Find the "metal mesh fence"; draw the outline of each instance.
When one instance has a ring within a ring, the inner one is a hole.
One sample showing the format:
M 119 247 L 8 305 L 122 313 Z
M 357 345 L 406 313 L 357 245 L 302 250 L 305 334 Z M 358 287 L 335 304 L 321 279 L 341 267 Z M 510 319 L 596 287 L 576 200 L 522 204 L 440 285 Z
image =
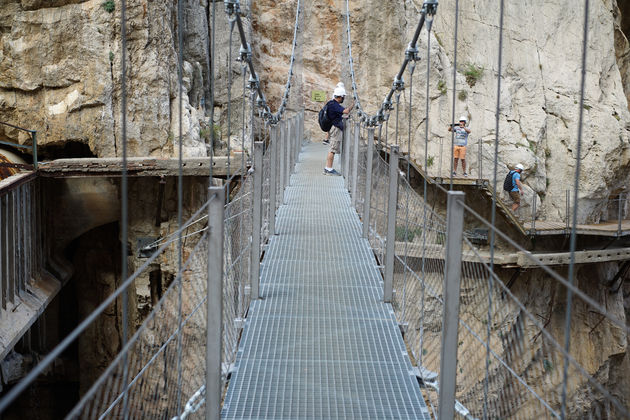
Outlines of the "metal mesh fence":
M 199 240 L 176 278 L 157 305 L 131 339 L 126 347 L 85 395 L 68 417 L 73 418 L 106 418 L 122 416 L 125 406 L 125 382 L 129 415 L 134 418 L 170 418 L 184 411 L 186 404 L 202 397 L 199 391 L 205 383 L 205 342 L 207 313 L 208 235 L 207 230 Z M 248 288 L 250 260 L 251 212 L 251 177 L 247 177 L 225 208 L 224 221 L 223 330 L 222 375 L 224 387 L 236 357 L 240 332 L 249 304 Z M 178 311 L 180 300 L 182 308 L 180 329 Z M 125 381 L 125 367 L 128 373 Z
M 567 279 L 551 272 L 538 261 L 530 261 L 531 268 L 518 283 L 507 282 L 505 273 L 495 267 L 491 270 L 488 250 L 481 251 L 465 234 L 461 258 L 461 276 L 455 407 L 456 416 L 466 418 L 543 418 L 562 417 L 564 370 L 566 360 L 566 418 L 629 418 L 628 397 L 619 395 L 613 388 L 616 375 L 610 367 L 616 350 L 604 347 L 597 356 L 585 350 L 579 340 L 588 340 L 596 343 L 613 342 L 622 350 L 629 334 L 619 299 L 613 301 L 589 282 L 589 267 L 585 264 L 577 273 L 577 284 L 596 299 L 578 299 L 572 306 L 572 342 L 569 353 L 564 352 L 564 315 L 567 311 L 566 296 L 572 288 Z M 403 172 L 398 171 L 395 241 L 395 257 L 392 304 L 429 405 L 435 415 L 438 408 L 441 342 L 443 330 L 445 269 L 447 228 L 444 216 L 435 212 L 412 187 Z M 379 261 L 384 262 L 387 239 L 387 203 L 389 188 L 388 153 L 374 146 L 370 211 L 370 242 Z M 357 211 L 362 214 L 361 198 L 366 196 L 357 188 Z M 469 208 L 464 219 L 483 219 Z M 533 289 L 550 299 L 533 300 Z M 529 253 L 514 243 L 514 252 Z M 590 331 L 587 337 L 576 331 Z M 360 155 L 366 156 L 366 148 L 361 148 Z M 358 170 L 358 178 L 366 172 Z

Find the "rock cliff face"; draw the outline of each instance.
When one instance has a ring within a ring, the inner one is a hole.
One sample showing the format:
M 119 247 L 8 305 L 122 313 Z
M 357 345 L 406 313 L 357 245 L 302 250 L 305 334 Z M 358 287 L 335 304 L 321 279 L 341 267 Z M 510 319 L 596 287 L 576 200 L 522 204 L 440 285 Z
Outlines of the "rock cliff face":
M 62 146 L 71 142 L 87 144 L 92 155 L 106 157 L 121 156 L 121 59 L 120 14 L 118 2 L 66 0 L 45 1 L 33 0 L 4 0 L 0 9 L 0 120 L 38 131 L 38 140 L 45 158 L 47 146 Z M 176 9 L 173 3 L 162 1 L 130 0 L 128 4 L 128 137 L 129 156 L 171 156 L 175 154 L 174 140 L 178 133 L 178 94 L 176 67 Z M 199 119 L 203 117 L 202 100 L 207 90 L 200 81 L 206 67 L 207 26 L 205 22 L 206 2 L 188 1 L 185 6 L 186 37 L 184 75 L 183 120 L 184 150 L 185 155 L 206 156 L 206 149 L 199 136 Z M 14 141 L 31 142 L 24 134 L 8 129 L 0 130 L 0 137 Z
M 528 4 L 507 4 L 505 12 L 499 142 L 499 174 L 521 162 L 526 168 L 526 203 L 538 202 L 539 217 L 551 220 L 565 220 L 565 189 L 572 189 L 577 153 L 583 7 L 567 0 L 539 7 Z M 627 170 L 630 165 L 628 96 L 630 92 L 628 26 L 622 10 L 630 8 L 626 1 L 607 0 L 593 5 L 590 12 L 583 130 L 579 220 L 583 222 L 596 222 L 606 217 L 609 197 L 625 191 L 628 181 Z M 472 129 L 468 162 L 474 177 L 479 173 L 478 144 L 482 143 L 483 178 L 490 178 L 492 173 L 498 57 L 499 12 L 495 1 L 460 4 L 457 56 L 456 116 L 467 115 Z M 385 2 L 369 0 L 350 3 L 353 52 L 359 95 L 366 112 L 374 113 L 390 87 L 417 22 L 422 1 Z M 323 2 L 304 1 L 303 37 L 300 46 L 303 59 L 304 101 L 307 110 L 315 112 L 322 106 L 309 98 L 312 89 L 321 89 L 329 93 L 340 79 L 350 88 L 345 31 L 345 0 Z M 440 1 L 431 39 L 429 156 L 445 173 L 450 166 L 450 135 L 445 129 L 452 117 L 454 46 L 454 0 Z M 254 17 L 264 24 L 256 25 L 261 55 L 274 64 L 263 69 L 271 93 L 280 90 L 276 70 L 285 70 L 290 44 L 287 29 L 292 25 L 286 4 L 280 7 L 261 1 L 256 3 Z M 419 162 L 424 162 L 424 149 L 427 36 L 424 30 L 419 43 L 421 59 L 414 72 L 411 154 Z M 407 71 L 404 76 L 408 88 L 401 96 L 401 149 L 407 150 L 407 119 L 410 79 Z M 320 136 L 311 113 L 311 135 Z M 471 67 L 478 69 L 478 74 L 468 78 L 465 73 Z

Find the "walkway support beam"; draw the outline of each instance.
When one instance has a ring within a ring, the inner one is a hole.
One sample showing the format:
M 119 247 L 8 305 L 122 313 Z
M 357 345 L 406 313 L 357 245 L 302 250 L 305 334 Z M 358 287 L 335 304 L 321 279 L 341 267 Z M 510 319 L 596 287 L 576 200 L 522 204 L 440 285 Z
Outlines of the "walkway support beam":
M 221 366 L 223 339 L 222 322 L 223 288 L 223 270 L 216 267 L 223 267 L 224 233 L 224 215 L 225 191 L 223 187 L 210 187 L 208 190 L 211 201 L 208 207 L 208 225 L 209 231 L 208 238 L 207 293 L 206 371 L 206 387 L 205 391 L 206 409 L 205 420 L 220 420 L 222 389 Z
M 372 181 L 373 159 L 373 152 L 375 131 L 374 127 L 368 128 L 367 151 L 366 174 L 365 196 L 363 218 L 363 228 L 362 237 L 369 240 L 370 215 L 371 203 Z
M 464 209 L 462 205 L 465 199 L 465 194 L 460 191 L 448 191 L 447 196 L 447 223 L 445 269 L 443 290 L 444 306 L 443 311 L 441 356 L 440 361 L 440 380 L 439 403 L 438 407 L 440 420 L 454 419 L 457 366 L 458 334 L 461 276 L 461 265 L 464 217 Z
M 251 299 L 257 299 L 260 297 L 259 290 L 260 268 L 261 242 L 262 208 L 262 189 L 264 173 L 263 166 L 263 142 L 254 142 L 254 149 L 253 197 L 252 234 L 250 273 Z
M 395 254 L 395 234 L 396 216 L 398 193 L 399 151 L 399 147 L 394 145 L 390 147 L 389 164 L 389 188 L 387 208 L 387 226 L 384 281 L 384 303 L 391 303 L 393 295 L 393 282 Z

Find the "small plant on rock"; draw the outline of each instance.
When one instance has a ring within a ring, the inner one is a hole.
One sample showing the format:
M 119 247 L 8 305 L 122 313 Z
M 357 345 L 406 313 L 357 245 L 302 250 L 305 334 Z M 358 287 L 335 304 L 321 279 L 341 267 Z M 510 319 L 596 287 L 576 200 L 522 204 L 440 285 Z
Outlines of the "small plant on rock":
M 465 101 L 467 98 L 467 91 L 463 90 L 461 90 L 458 94 L 458 99 L 461 101 Z
M 102 3 L 102 6 L 105 11 L 109 13 L 112 13 L 115 9 L 115 2 L 112 0 L 107 0 Z
M 428 156 L 427 159 L 427 167 L 429 167 L 433 166 L 434 162 L 434 157 L 432 156 Z
M 484 71 L 483 67 L 472 64 L 468 64 L 464 69 L 464 74 L 466 78 L 466 81 L 470 87 L 473 87 L 476 83 L 482 76 Z
M 439 80 L 437 86 L 437 88 L 442 95 L 446 94 L 447 92 L 447 86 L 445 81 L 443 80 Z

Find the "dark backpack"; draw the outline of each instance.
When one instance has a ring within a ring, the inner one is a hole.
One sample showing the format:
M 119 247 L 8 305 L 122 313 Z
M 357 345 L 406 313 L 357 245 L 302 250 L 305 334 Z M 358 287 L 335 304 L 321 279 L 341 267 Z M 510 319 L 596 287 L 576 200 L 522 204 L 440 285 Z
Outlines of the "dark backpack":
M 504 191 L 509 192 L 514 188 L 513 176 L 516 171 L 509 171 L 509 172 L 506 176 L 504 181 L 503 188 Z
M 329 118 L 328 113 L 328 107 L 331 101 L 328 101 L 322 108 L 319 112 L 318 120 L 320 128 L 325 132 L 329 132 L 332 127 L 333 121 Z

